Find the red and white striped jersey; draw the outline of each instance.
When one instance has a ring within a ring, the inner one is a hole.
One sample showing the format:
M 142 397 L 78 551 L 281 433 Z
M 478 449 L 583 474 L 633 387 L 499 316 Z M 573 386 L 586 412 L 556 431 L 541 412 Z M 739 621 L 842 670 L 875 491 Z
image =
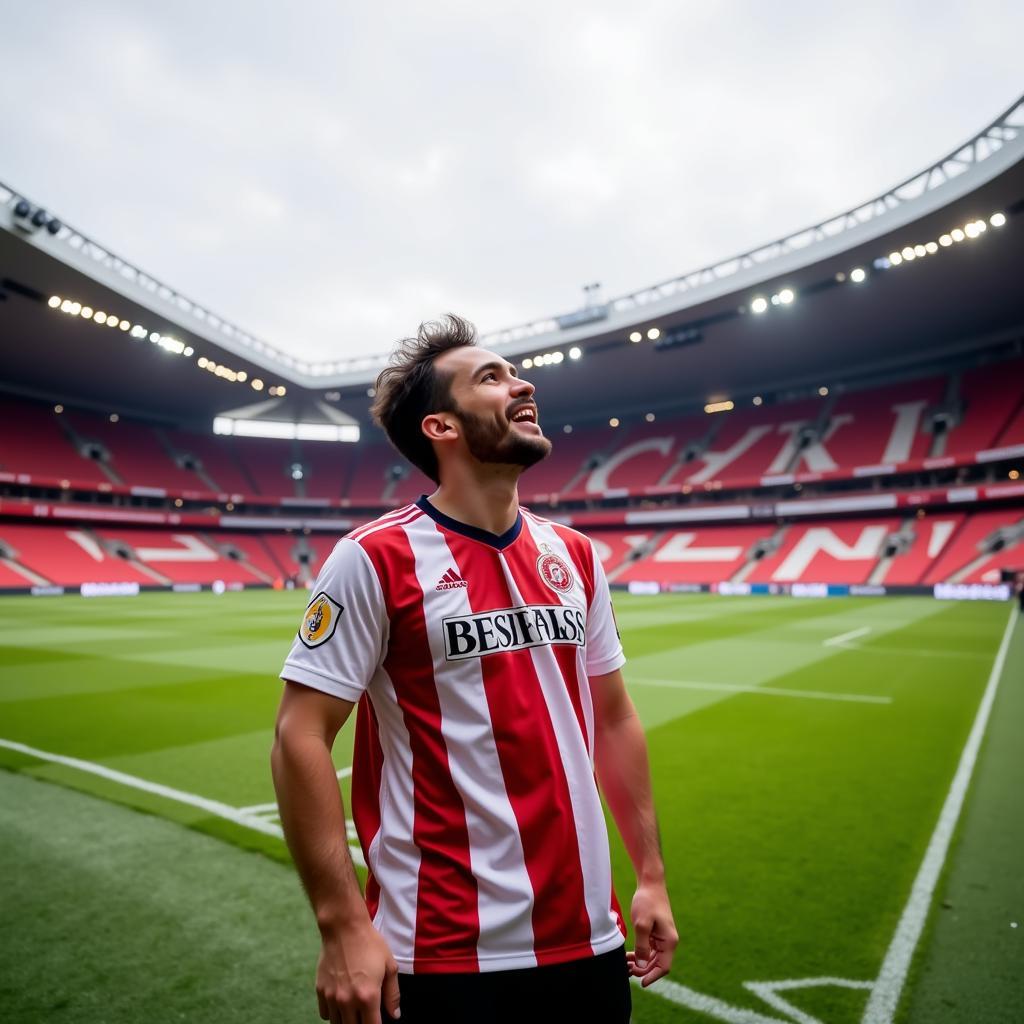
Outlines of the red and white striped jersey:
M 623 943 L 625 931 L 612 888 L 608 838 L 593 769 L 594 715 L 588 678 L 615 670 L 624 663 L 603 568 L 588 538 L 523 510 L 512 529 L 500 536 L 455 522 L 423 498 L 342 538 L 325 564 L 281 677 L 358 703 L 352 785 L 352 814 L 370 874 L 366 892 L 369 911 L 403 972 L 477 972 L 552 964 L 609 952 Z

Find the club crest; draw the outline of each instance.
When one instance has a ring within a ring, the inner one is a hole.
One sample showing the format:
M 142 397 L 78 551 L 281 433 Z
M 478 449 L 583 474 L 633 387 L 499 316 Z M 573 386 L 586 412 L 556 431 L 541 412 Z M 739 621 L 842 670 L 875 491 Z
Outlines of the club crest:
M 568 593 L 573 587 L 575 583 L 575 578 L 568 564 L 558 555 L 552 552 L 547 545 L 541 545 L 541 554 L 536 562 L 539 575 L 548 588 L 558 594 Z
M 329 640 L 333 635 L 344 608 L 324 592 L 319 592 L 308 605 L 298 635 L 301 642 L 309 649 L 317 647 Z

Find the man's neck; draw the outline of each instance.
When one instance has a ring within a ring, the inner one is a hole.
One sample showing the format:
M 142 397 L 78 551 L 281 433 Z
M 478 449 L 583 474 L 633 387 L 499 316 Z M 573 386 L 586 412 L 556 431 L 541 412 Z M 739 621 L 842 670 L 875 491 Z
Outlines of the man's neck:
M 501 536 L 515 525 L 519 510 L 517 483 L 522 468 L 510 466 L 478 464 L 474 466 L 447 467 L 439 488 L 429 498 L 432 505 L 445 515 L 462 523 Z

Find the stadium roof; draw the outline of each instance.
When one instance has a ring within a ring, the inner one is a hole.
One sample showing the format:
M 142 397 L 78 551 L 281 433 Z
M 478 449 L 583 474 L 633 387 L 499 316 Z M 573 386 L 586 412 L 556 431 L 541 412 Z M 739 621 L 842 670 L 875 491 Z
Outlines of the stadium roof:
M 484 337 L 484 341 L 517 361 L 542 359 L 530 370 L 549 422 L 633 413 L 832 382 L 845 375 L 893 371 L 1012 339 L 1024 329 L 1017 292 L 1019 269 L 1024 263 L 1024 97 L 966 144 L 875 199 L 774 243 L 608 303 Z M 301 364 L 217 317 L 54 218 L 37 204 L 0 185 L 0 311 L 6 342 L 0 353 L 0 378 L 11 391 L 207 425 L 217 413 L 265 402 L 275 419 L 326 421 L 350 416 L 366 422 L 367 392 L 383 359 L 361 359 L 349 364 Z M 978 237 L 942 245 L 943 237 L 979 221 Z M 851 279 L 853 269 L 863 270 L 865 281 Z M 1006 217 L 1005 225 L 990 224 L 992 215 Z M 758 297 L 768 308 L 759 315 Z

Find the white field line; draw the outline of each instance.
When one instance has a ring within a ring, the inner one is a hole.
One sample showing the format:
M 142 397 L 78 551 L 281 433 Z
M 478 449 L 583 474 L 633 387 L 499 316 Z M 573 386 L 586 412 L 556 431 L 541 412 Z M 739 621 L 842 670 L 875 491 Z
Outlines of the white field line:
M 722 691 L 817 700 L 877 704 L 892 704 L 892 697 L 882 696 L 794 689 L 749 685 L 643 678 L 630 677 L 628 685 L 647 686 L 676 689 L 687 689 L 713 691 Z
M 823 640 L 823 646 L 841 646 L 847 641 L 856 639 L 872 631 L 872 627 L 866 626 Z
M 648 990 L 671 1002 L 684 1006 L 728 1024 L 792 1024 L 791 1020 L 770 1016 L 766 1016 L 753 1010 L 738 1007 L 712 996 L 700 992 L 666 978 L 662 978 L 651 986 Z M 635 986 L 640 987 L 640 980 L 632 977 L 631 981 Z
M 101 777 L 122 785 L 149 793 L 180 803 L 195 807 L 213 815 L 258 832 L 278 838 L 284 838 L 280 825 L 264 820 L 243 808 L 238 808 L 213 800 L 121 772 L 97 763 L 40 750 L 15 741 L 0 738 L 0 746 L 40 760 L 61 765 Z M 365 867 L 361 852 L 358 848 L 349 848 L 353 861 Z
M 860 989 L 870 990 L 873 986 L 872 982 L 829 977 L 817 977 L 804 979 L 769 982 L 744 982 L 744 986 L 773 1008 L 781 1012 L 797 1024 L 823 1024 L 820 1020 L 802 1010 L 778 993 L 782 992 L 817 987 L 837 987 L 855 990 Z
M 919 940 L 962 808 L 995 698 L 1017 616 L 1016 605 L 1011 605 L 1008 621 L 971 730 L 962 752 L 960 761 L 923 860 L 871 994 L 861 1024 L 891 1024 L 895 1014 L 915 949 Z

